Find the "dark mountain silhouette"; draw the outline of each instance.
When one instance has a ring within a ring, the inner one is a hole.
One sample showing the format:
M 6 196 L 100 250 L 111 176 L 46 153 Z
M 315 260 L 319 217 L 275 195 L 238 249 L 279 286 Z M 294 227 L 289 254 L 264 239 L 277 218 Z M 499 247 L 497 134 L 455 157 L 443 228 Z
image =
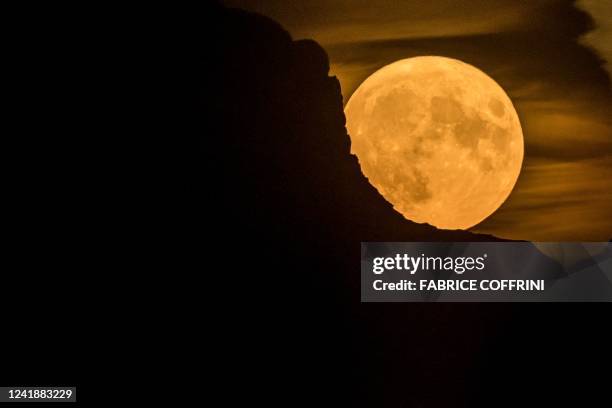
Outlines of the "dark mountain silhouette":
M 479 351 L 489 339 L 505 339 L 503 325 L 514 322 L 510 307 L 501 305 L 453 304 L 360 304 L 360 241 L 489 241 L 497 238 L 463 231 L 444 231 L 407 221 L 386 202 L 361 173 L 357 159 L 350 154 L 350 140 L 345 130 L 341 91 L 337 79 L 328 76 L 329 62 L 326 53 L 317 43 L 308 40 L 296 41 L 274 21 L 259 15 L 212 4 L 207 7 L 200 34 L 200 94 L 203 128 L 201 134 L 201 173 L 205 204 L 201 210 L 207 222 L 206 235 L 218 243 L 210 250 L 203 249 L 212 291 L 222 296 L 218 306 L 228 312 L 219 328 L 223 344 L 229 348 L 218 376 L 228 379 L 230 395 L 237 393 L 287 406 L 344 406 L 348 407 L 459 406 L 478 397 L 476 366 L 484 366 L 489 372 L 498 372 L 479 359 Z
M 358 241 L 489 241 L 497 238 L 460 231 L 443 231 L 428 225 L 410 222 L 392 208 L 362 174 L 356 157 L 350 154 L 350 139 L 346 132 L 341 93 L 338 80 L 328 76 L 329 64 L 326 52 L 316 43 L 310 40 L 294 41 L 279 25 L 264 17 L 240 11 L 233 11 L 220 17 L 219 38 L 224 38 L 224 44 L 208 62 L 216 72 L 208 78 L 209 82 L 203 89 L 202 99 L 211 105 L 207 110 L 221 127 L 214 137 L 208 133 L 203 140 L 203 148 L 215 155 L 211 145 L 220 145 L 218 166 L 228 178 L 225 189 L 230 205 L 235 205 L 244 218 L 240 225 L 256 227 L 265 223 L 268 227 L 294 231 L 297 226 L 303 234 L 306 230 L 320 240 L 322 233 L 328 238 L 344 239 L 351 237 Z

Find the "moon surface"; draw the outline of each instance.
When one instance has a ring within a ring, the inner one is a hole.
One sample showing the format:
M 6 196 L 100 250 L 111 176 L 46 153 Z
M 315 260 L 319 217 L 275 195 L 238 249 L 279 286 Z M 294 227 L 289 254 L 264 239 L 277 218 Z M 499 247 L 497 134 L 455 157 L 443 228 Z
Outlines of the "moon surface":
M 381 68 L 365 80 L 354 93 L 345 108 L 347 127 L 351 140 L 351 153 L 357 156 L 363 173 L 378 190 L 405 218 L 418 223 L 427 223 L 442 229 L 467 229 L 481 222 L 497 210 L 509 196 L 519 176 L 524 154 L 523 134 L 518 116 L 507 94 L 494 80 L 478 69 L 461 61 L 444 57 L 424 56 L 401 60 Z

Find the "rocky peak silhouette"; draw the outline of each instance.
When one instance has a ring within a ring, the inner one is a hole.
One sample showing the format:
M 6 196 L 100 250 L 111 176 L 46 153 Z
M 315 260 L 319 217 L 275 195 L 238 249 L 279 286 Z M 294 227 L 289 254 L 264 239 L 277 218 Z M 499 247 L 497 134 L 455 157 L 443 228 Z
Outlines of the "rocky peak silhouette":
M 497 240 L 493 237 L 461 231 L 443 231 L 427 225 L 410 222 L 394 210 L 361 173 L 357 158 L 350 154 L 350 139 L 345 128 L 341 89 L 337 78 L 328 76 L 329 61 L 325 50 L 312 40 L 293 41 L 288 33 L 271 19 L 244 11 L 215 7 L 213 22 L 214 38 L 221 39 L 204 63 L 213 66 L 213 74 L 207 77 L 202 92 L 202 99 L 216 126 L 215 131 L 203 135 L 202 146 L 214 157 L 212 171 L 223 169 L 222 189 L 226 201 L 222 207 L 241 215 L 238 224 L 241 229 L 249 228 L 260 234 L 270 231 L 292 237 L 299 234 L 301 240 L 331 239 L 346 242 L 358 247 L 359 241 L 470 241 Z
M 202 148 L 205 153 L 204 185 L 210 196 L 207 204 L 219 207 L 212 214 L 218 221 L 213 234 L 226 247 L 215 250 L 221 259 L 244 259 L 247 264 L 262 264 L 266 272 L 255 274 L 239 268 L 239 278 L 257 297 L 250 312 L 260 315 L 272 314 L 285 322 L 298 322 L 293 328 L 317 355 L 305 353 L 301 362 L 307 366 L 328 357 L 351 359 L 343 347 L 352 341 L 347 331 L 338 331 L 337 324 L 356 317 L 345 309 L 356 307 L 360 301 L 360 241 L 482 241 L 496 238 L 463 231 L 443 231 L 430 226 L 411 222 L 395 211 L 362 174 L 357 158 L 350 154 L 350 139 L 346 130 L 339 80 L 329 76 L 329 61 L 325 50 L 312 40 L 293 41 L 288 33 L 271 19 L 246 11 L 218 7 L 209 16 L 212 38 L 220 40 L 203 50 L 202 67 L 212 69 L 214 74 L 205 76 L 201 97 L 209 120 L 202 138 Z M 408 306 L 389 308 L 383 321 L 402 315 Z M 359 316 L 361 323 L 380 324 L 380 315 Z M 338 346 L 312 347 L 323 339 L 336 342 Z M 470 327 L 473 317 L 468 316 L 456 321 Z M 342 372 L 353 365 L 346 361 L 338 367 Z M 270 321 L 272 332 L 278 322 Z M 279 316 L 278 304 L 284 308 Z M 425 321 L 412 324 L 429 324 Z
M 362 174 L 356 157 L 350 155 L 350 139 L 346 132 L 340 85 L 330 74 L 326 52 L 312 40 L 293 41 L 288 33 L 274 21 L 256 14 L 209 4 L 206 11 L 200 51 L 202 122 L 202 186 L 206 203 L 202 211 L 208 221 L 206 235 L 219 243 L 204 255 L 208 291 L 221 291 L 222 299 L 213 307 L 225 309 L 220 326 L 209 334 L 220 337 L 228 352 L 221 354 L 224 362 L 217 375 L 228 383 L 227 397 L 234 398 L 236 394 L 263 399 L 271 406 L 322 406 L 379 407 L 420 406 L 488 406 L 507 393 L 507 384 L 517 380 L 506 369 L 519 366 L 523 385 L 537 383 L 539 376 L 524 371 L 531 363 L 552 365 L 570 342 L 560 342 L 560 348 L 550 349 L 543 363 L 542 352 L 559 340 L 561 331 L 549 331 L 538 314 L 529 318 L 533 308 L 512 318 L 518 306 L 491 304 L 404 303 L 360 304 L 360 241 L 482 241 L 496 238 L 463 231 L 445 231 L 405 220 L 370 184 Z M 526 357 L 515 351 L 517 343 L 532 345 L 532 333 L 545 334 Z M 566 323 L 566 316 L 546 309 L 546 318 Z M 515 332 L 527 325 L 529 336 L 517 337 Z M 586 324 L 578 330 L 575 339 L 588 329 Z

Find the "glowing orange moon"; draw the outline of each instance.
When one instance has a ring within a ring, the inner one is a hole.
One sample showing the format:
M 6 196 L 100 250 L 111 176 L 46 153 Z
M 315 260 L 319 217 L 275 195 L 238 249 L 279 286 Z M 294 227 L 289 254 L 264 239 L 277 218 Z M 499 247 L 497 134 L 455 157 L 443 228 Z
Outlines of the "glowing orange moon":
M 520 173 L 524 152 L 522 129 L 516 112 L 509 97 L 495 81 L 477 68 L 458 60 L 440 57 L 426 56 L 401 60 L 384 67 L 367 78 L 354 93 L 345 108 L 347 127 L 352 143 L 351 153 L 357 156 L 363 173 L 385 198 L 407 219 L 420 223 L 427 223 L 443 229 L 466 229 L 480 223 L 498 209 L 511 193 Z

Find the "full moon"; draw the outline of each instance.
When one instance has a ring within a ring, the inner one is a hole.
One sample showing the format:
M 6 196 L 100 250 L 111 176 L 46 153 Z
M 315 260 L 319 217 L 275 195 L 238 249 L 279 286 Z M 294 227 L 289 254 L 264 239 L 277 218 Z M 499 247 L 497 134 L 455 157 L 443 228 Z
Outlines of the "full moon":
M 481 222 L 497 210 L 509 196 L 519 176 L 524 154 L 522 129 L 516 112 L 511 101 L 503 89 L 491 78 L 477 68 L 461 61 L 444 57 L 424 56 L 401 60 L 381 68 L 365 80 L 353 94 L 345 108 L 347 127 L 351 140 L 351 153 L 357 156 L 363 173 L 386 200 L 407 219 L 420 223 L 427 223 L 442 229 L 467 229 Z

